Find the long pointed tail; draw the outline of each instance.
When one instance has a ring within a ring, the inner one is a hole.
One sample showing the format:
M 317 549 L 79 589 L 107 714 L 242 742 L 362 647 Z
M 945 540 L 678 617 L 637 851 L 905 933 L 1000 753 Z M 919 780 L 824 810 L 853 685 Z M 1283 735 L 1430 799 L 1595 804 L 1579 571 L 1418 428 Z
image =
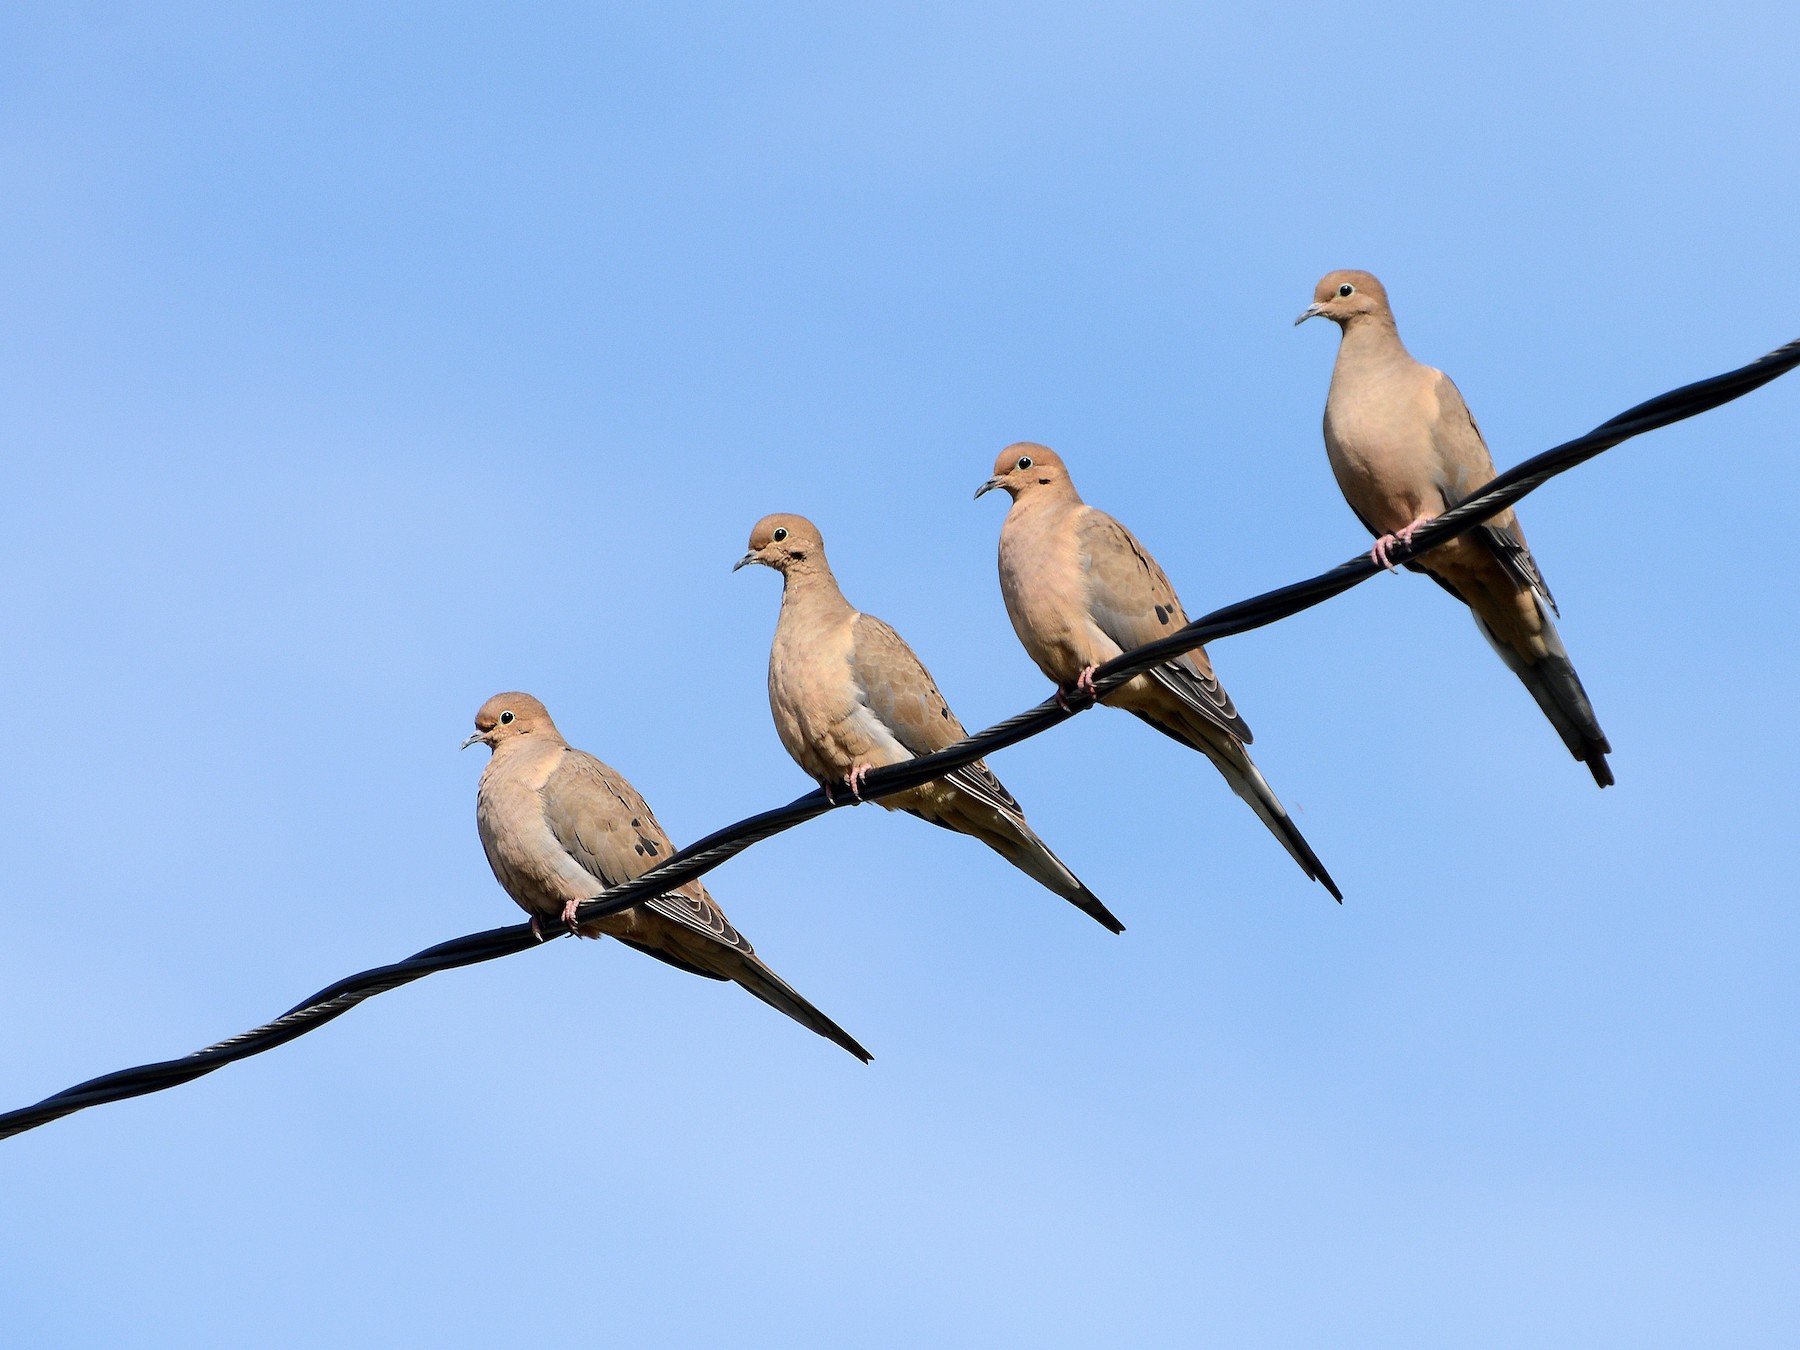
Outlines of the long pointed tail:
M 819 1035 L 831 1041 L 866 1063 L 873 1057 L 862 1045 L 791 987 L 757 957 L 746 955 L 737 963 L 732 975 L 733 980 L 762 1001 Z
M 1183 716 L 1185 710 L 1171 709 L 1167 717 L 1131 708 L 1134 715 L 1183 744 L 1205 754 L 1235 793 L 1245 801 L 1310 879 L 1319 882 L 1341 905 L 1343 898 L 1341 891 L 1286 811 L 1276 794 L 1235 738 L 1198 718 Z
M 1113 933 L 1122 933 L 1125 927 L 1028 826 L 1016 801 L 982 764 L 976 765 L 981 774 L 958 779 L 959 770 L 939 784 L 929 784 L 903 802 L 895 802 L 889 809 L 899 809 L 939 827 L 978 839 L 1040 884 L 1065 899 Z
M 1029 827 L 995 812 L 979 837 L 1009 862 L 1056 894 L 1067 900 L 1114 934 L 1124 932 L 1124 925 L 1075 875 Z
M 1605 756 L 1611 752 L 1611 745 L 1598 723 L 1592 704 L 1569 658 L 1553 619 L 1541 597 L 1535 597 L 1542 621 L 1542 636 L 1549 651 L 1532 663 L 1499 639 L 1477 611 L 1470 609 L 1476 625 L 1492 648 L 1528 689 L 1573 756 L 1587 766 L 1599 787 L 1604 788 L 1616 782 Z

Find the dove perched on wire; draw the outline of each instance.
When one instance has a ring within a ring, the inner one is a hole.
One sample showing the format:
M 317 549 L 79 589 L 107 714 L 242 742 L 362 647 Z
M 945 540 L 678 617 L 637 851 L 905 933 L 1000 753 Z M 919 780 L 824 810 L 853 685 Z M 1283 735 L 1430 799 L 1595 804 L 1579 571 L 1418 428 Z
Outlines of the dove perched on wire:
M 475 715 L 475 731 L 462 745 L 486 744 L 493 752 L 477 787 L 477 822 L 482 844 L 497 881 L 530 916 L 534 934 L 543 919 L 573 926 L 578 905 L 663 863 L 675 851 L 641 795 L 626 779 L 594 756 L 568 746 L 541 702 L 529 694 L 508 691 L 490 698 Z M 696 880 L 580 927 L 581 937 L 608 936 L 680 969 L 711 979 L 735 981 L 756 997 L 866 1062 L 872 1057 L 858 1043 L 769 969 Z
M 1124 652 L 1173 633 L 1188 622 L 1181 603 L 1161 567 L 1125 525 L 1082 501 L 1059 454 L 1042 445 L 1023 441 L 1003 449 L 976 497 L 998 488 L 1012 498 L 1000 535 L 999 572 L 1005 607 L 1023 647 L 1047 677 L 1058 684 L 1058 701 L 1093 693 L 1092 671 Z M 1101 700 L 1128 711 L 1183 744 L 1203 753 L 1306 873 L 1342 902 L 1340 891 L 1244 748 L 1253 736 L 1217 678 L 1204 648 L 1199 647 L 1139 674 Z
M 1324 415 L 1324 436 L 1331 468 L 1353 512 L 1376 539 L 1371 558 L 1393 571 L 1389 553 L 1396 543 L 1410 543 L 1415 530 L 1487 485 L 1496 475 L 1489 448 L 1456 387 L 1446 375 L 1413 359 L 1401 342 L 1385 290 L 1377 278 L 1359 270 L 1332 271 L 1317 283 L 1313 302 L 1294 322 L 1322 316 L 1338 324 L 1342 333 Z M 1469 607 L 1483 636 L 1531 694 L 1575 758 L 1583 762 L 1602 789 L 1616 781 L 1605 757 L 1612 750 L 1556 628 L 1557 606 L 1511 508 L 1405 565 L 1426 573 Z
M 770 653 L 769 696 L 778 736 L 794 760 L 829 792 L 839 784 L 860 800 L 861 781 L 869 771 L 942 750 L 967 736 L 921 661 L 893 629 L 879 619 L 856 610 L 846 601 L 828 564 L 819 530 L 802 516 L 778 514 L 760 520 L 750 535 L 749 550 L 733 569 L 760 563 L 783 574 L 783 598 Z M 1124 927 L 1030 828 L 1018 803 L 983 762 L 976 761 L 917 788 L 880 799 L 880 804 L 973 837 L 1116 934 Z

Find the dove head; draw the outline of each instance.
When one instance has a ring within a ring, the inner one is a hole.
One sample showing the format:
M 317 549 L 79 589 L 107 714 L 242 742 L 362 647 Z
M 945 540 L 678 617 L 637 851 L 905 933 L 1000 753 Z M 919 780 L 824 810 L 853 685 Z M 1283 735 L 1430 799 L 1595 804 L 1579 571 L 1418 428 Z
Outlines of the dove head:
M 753 563 L 768 566 L 786 575 L 793 571 L 807 571 L 825 566 L 823 541 L 819 530 L 807 518 L 791 514 L 772 514 L 759 521 L 751 532 L 748 551 L 734 566 L 733 571 Z
M 1018 442 L 1001 451 L 995 463 L 993 476 L 976 491 L 977 498 L 993 489 L 1003 489 L 1016 501 L 1026 494 L 1061 493 L 1074 494 L 1073 485 L 1065 465 L 1058 454 L 1046 446 L 1031 442 Z
M 1380 281 L 1369 273 L 1357 270 L 1338 270 L 1327 274 L 1316 285 L 1313 303 L 1296 318 L 1296 325 L 1314 317 L 1325 317 L 1345 327 L 1359 318 L 1369 317 L 1386 318 L 1391 324 L 1392 316 L 1386 292 Z
M 475 732 L 464 741 L 461 748 L 478 743 L 485 744 L 497 751 L 502 744 L 520 737 L 537 736 L 561 740 L 560 734 L 543 704 L 531 695 L 517 691 L 498 694 L 486 701 L 474 716 Z

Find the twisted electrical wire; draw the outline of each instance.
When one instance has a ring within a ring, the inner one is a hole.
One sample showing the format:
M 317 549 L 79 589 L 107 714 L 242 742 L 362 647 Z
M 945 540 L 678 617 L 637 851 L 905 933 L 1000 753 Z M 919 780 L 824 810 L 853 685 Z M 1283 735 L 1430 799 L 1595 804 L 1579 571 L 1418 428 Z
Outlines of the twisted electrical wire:
M 539 945 L 528 924 L 516 924 L 447 941 L 400 961 L 338 980 L 271 1021 L 180 1058 L 116 1071 L 71 1087 L 28 1107 L 0 1114 L 0 1140 L 90 1107 L 172 1088 L 305 1035 L 368 999 L 431 974 L 515 954 Z M 1800 365 L 1800 338 L 1738 369 L 1685 386 L 1637 405 L 1581 436 L 1531 458 L 1498 476 L 1485 488 L 1417 530 L 1410 544 L 1397 544 L 1388 554 L 1397 566 L 1455 537 L 1520 500 L 1545 482 L 1633 437 L 1693 417 L 1744 395 Z M 1382 570 L 1364 553 L 1329 571 L 1210 612 L 1166 637 L 1123 654 L 1095 670 L 1092 683 L 1102 697 L 1140 672 L 1202 644 L 1277 622 L 1345 592 Z M 578 907 L 577 925 L 616 912 L 701 876 L 754 844 L 853 801 L 817 789 L 782 807 L 760 813 L 707 836 L 629 882 L 609 889 Z M 861 800 L 874 800 L 910 789 L 1044 731 L 1083 710 L 1061 706 L 1054 697 L 937 753 L 871 771 L 861 783 Z

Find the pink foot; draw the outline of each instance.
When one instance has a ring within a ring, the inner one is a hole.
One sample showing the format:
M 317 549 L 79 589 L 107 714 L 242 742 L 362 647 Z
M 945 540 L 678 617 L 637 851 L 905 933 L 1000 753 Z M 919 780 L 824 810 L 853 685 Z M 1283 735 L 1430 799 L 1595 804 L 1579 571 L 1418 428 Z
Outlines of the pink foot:
M 854 799 L 860 804 L 863 800 L 860 789 L 862 781 L 871 770 L 872 766 L 866 763 L 858 763 L 852 767 L 845 781 Z
M 1384 535 L 1378 538 L 1370 553 L 1371 559 L 1390 572 L 1396 570 L 1395 564 L 1390 560 L 1389 551 L 1397 544 L 1411 545 L 1414 532 L 1437 517 L 1429 515 L 1417 518 L 1397 532 Z
M 1398 532 L 1398 539 L 1409 546 L 1416 531 L 1437 517 L 1434 515 L 1425 515 L 1417 518 Z
M 1071 713 L 1081 711 L 1097 702 L 1097 692 L 1092 678 L 1097 666 L 1089 665 L 1081 671 L 1074 681 L 1067 687 L 1059 686 L 1054 699 L 1063 710 Z M 1079 702 L 1071 701 L 1071 695 L 1081 695 Z
M 574 900 L 570 900 L 565 903 L 560 916 L 561 922 L 572 932 L 576 932 L 576 914 L 579 902 Z

